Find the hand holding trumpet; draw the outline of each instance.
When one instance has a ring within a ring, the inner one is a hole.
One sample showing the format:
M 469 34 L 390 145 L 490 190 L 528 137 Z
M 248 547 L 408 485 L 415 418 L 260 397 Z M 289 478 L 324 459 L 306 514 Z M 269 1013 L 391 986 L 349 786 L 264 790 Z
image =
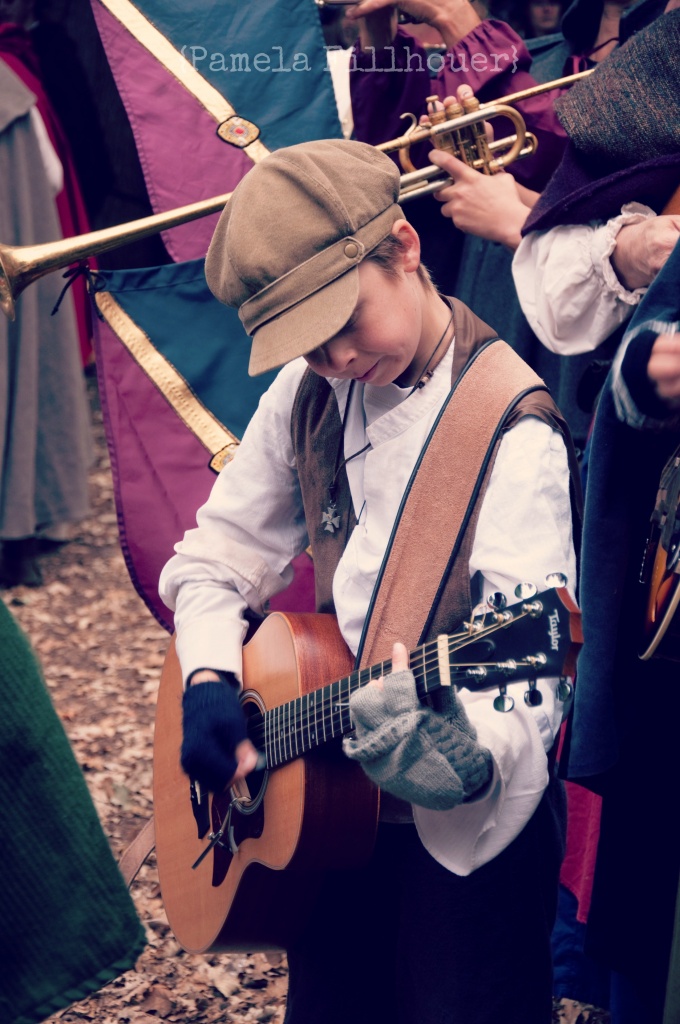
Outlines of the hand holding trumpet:
M 521 231 L 531 208 L 538 197 L 538 193 L 533 192 L 517 184 L 513 176 L 501 170 L 494 174 L 481 174 L 447 152 L 436 148 L 429 154 L 430 161 L 448 174 L 452 183 L 435 193 L 435 198 L 442 203 L 442 215 L 451 218 L 457 228 L 461 231 L 507 245 L 510 249 L 516 249 L 521 239 Z M 469 86 L 461 86 L 457 91 L 457 99 L 459 103 L 473 94 Z M 491 141 L 493 131 L 489 123 L 485 122 L 486 132 Z M 448 97 L 443 101 L 444 107 L 451 101 L 452 97 Z

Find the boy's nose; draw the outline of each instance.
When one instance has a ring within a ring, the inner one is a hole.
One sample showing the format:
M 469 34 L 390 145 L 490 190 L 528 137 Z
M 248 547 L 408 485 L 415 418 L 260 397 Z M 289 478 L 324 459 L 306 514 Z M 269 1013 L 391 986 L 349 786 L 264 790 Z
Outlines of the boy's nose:
M 352 345 L 337 339 L 326 343 L 323 347 L 329 369 L 336 374 L 341 374 L 347 370 L 356 357 L 355 351 Z

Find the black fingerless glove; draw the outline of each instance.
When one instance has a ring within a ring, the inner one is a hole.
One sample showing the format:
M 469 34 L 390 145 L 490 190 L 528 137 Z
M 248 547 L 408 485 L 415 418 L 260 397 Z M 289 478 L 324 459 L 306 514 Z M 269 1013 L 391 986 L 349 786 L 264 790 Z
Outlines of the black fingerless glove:
M 235 754 L 235 747 L 247 737 L 246 720 L 238 698 L 238 682 L 232 673 L 220 673 L 222 681 L 202 682 L 188 688 L 183 697 L 183 739 L 181 751 L 181 765 L 186 774 L 199 783 L 201 787 L 216 793 L 222 792 L 234 775 L 237 765 Z

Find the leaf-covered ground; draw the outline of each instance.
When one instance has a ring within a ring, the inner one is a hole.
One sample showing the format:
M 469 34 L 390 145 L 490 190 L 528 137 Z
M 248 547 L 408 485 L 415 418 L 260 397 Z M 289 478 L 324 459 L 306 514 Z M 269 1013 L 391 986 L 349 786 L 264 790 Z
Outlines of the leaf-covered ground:
M 89 379 L 97 456 L 91 475 L 92 516 L 76 528 L 72 542 L 41 559 L 45 585 L 35 589 L 20 587 L 4 592 L 2 596 L 29 635 L 43 665 L 46 680 L 81 767 L 115 856 L 119 856 L 152 812 L 152 738 L 155 697 L 168 638 L 143 605 L 130 583 L 119 547 L 109 465 L 94 381 Z M 282 1021 L 286 986 L 285 960 L 277 963 L 259 954 L 196 956 L 183 952 L 170 932 L 161 900 L 153 857 L 132 886 L 133 897 L 150 942 L 134 968 L 93 996 L 64 1010 L 51 1021 L 72 1024 L 95 1021 L 99 1024 L 142 1024 L 162 1020 L 174 1024 L 206 1024 L 249 1021 Z M 606 1024 L 609 1015 L 578 1004 L 555 1005 L 554 1024 Z

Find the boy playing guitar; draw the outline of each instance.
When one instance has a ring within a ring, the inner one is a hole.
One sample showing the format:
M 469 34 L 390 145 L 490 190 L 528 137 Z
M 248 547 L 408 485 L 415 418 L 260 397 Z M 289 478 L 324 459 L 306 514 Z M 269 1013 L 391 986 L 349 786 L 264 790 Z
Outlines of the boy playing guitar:
M 515 586 L 528 579 L 541 589 L 550 572 L 575 582 L 567 434 L 558 412 L 537 377 L 464 306 L 437 293 L 420 261 L 419 238 L 398 207 L 399 175 L 391 160 L 364 144 L 337 140 L 306 143 L 270 154 L 243 179 L 221 217 L 206 260 L 207 280 L 218 299 L 236 307 L 252 341 L 251 374 L 284 366 L 254 415 L 234 460 L 228 464 L 161 577 L 161 596 L 176 613 L 177 648 L 184 678 L 182 766 L 204 788 L 218 794 L 257 768 L 258 751 L 248 737 L 239 695 L 247 611 L 261 613 L 270 597 L 289 583 L 291 560 L 312 543 L 318 612 L 335 612 L 342 637 L 360 665 L 392 655 L 392 672 L 354 692 L 348 704 L 354 731 L 344 739 L 344 751 L 381 789 L 383 797 L 375 849 L 366 867 L 326 872 L 306 925 L 287 949 L 289 969 L 288 1023 L 369 1024 L 400 1021 L 406 1024 L 548 1024 L 551 1012 L 550 936 L 556 901 L 562 836 L 548 757 L 565 711 L 558 679 L 542 679 L 528 701 L 526 681 L 507 684 L 515 710 L 499 714 L 489 693 L 445 688 L 445 698 L 420 702 L 403 645 L 424 592 L 435 595 L 414 638 L 428 641 L 468 620 L 474 605 L 500 591 L 512 604 Z M 421 466 L 429 456 L 441 467 L 474 451 L 496 394 L 516 372 L 521 385 L 501 417 L 473 488 L 464 469 L 445 487 L 430 487 L 424 503 L 436 509 L 436 528 L 418 532 L 419 515 L 412 516 L 410 542 L 399 547 Z M 434 554 L 466 487 L 471 494 L 451 555 L 440 564 Z M 440 441 L 445 418 L 471 390 L 476 397 L 445 451 Z

